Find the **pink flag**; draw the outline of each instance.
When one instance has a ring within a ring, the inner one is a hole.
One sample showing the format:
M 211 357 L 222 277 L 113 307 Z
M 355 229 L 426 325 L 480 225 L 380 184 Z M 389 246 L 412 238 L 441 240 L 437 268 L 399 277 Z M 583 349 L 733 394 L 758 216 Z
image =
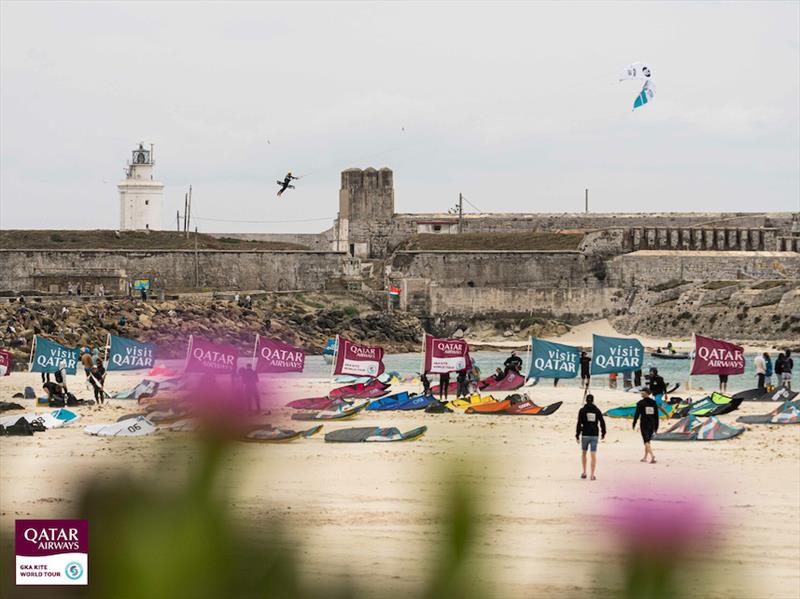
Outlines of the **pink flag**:
M 186 373 L 230 374 L 236 371 L 238 355 L 238 349 L 232 345 L 216 344 L 200 338 L 192 336 L 190 338 L 187 356 Z
M 255 354 L 255 371 L 261 373 L 302 372 L 304 368 L 304 362 L 305 356 L 303 350 L 279 341 L 264 338 L 257 335 L 256 341 Z
M 343 374 L 376 377 L 384 372 L 383 356 L 385 351 L 379 347 L 367 346 L 354 343 L 340 337 L 338 341 L 334 374 Z
M 719 374 L 723 375 L 742 374 L 745 368 L 745 362 L 742 347 L 726 341 L 695 335 L 695 351 L 691 371 L 691 375 L 710 375 Z
M 0 350 L 0 376 L 7 376 L 11 374 L 13 358 L 12 354 L 9 352 L 4 350 Z
M 464 339 L 448 339 L 436 338 L 425 334 L 424 373 L 439 374 L 463 370 L 470 366 L 469 345 Z

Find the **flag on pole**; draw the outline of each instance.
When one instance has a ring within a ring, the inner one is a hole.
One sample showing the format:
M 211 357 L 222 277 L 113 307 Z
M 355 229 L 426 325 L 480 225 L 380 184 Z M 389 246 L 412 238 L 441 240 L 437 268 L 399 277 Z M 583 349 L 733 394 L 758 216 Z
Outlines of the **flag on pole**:
M 729 342 L 699 335 L 695 335 L 695 348 L 691 371 L 692 375 L 728 375 L 743 374 L 745 367 L 744 352 L 743 347 Z
M 305 356 L 303 350 L 277 340 L 268 339 L 257 335 L 255 346 L 255 371 L 261 373 L 303 372 Z
M 340 374 L 376 377 L 383 373 L 385 368 L 383 362 L 384 351 L 381 347 L 361 345 L 339 337 L 333 374 Z
M 437 338 L 426 334 L 424 340 L 424 373 L 438 374 L 461 371 L 469 367 L 471 363 L 469 355 L 469 345 L 464 339 L 453 339 Z
M 232 345 L 218 344 L 190 335 L 185 372 L 192 373 L 230 374 L 236 371 L 238 356 L 238 349 Z

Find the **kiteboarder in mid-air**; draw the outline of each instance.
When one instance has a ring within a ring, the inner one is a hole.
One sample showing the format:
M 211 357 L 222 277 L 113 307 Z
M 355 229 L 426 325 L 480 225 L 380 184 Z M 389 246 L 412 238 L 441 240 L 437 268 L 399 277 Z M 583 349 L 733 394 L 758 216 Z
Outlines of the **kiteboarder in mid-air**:
M 288 172 L 283 181 L 277 181 L 277 184 L 282 188 L 276 193 L 279 198 L 286 189 L 294 189 L 295 187 L 290 184 L 291 180 L 296 180 L 300 178 L 293 176 L 291 172 Z

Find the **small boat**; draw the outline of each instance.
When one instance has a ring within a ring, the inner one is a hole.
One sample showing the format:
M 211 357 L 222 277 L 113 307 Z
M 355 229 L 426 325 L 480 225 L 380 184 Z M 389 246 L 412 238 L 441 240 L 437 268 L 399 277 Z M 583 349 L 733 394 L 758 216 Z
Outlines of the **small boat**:
M 650 356 L 654 358 L 674 360 L 687 360 L 691 358 L 690 352 L 665 352 L 657 351 L 655 352 L 651 352 Z

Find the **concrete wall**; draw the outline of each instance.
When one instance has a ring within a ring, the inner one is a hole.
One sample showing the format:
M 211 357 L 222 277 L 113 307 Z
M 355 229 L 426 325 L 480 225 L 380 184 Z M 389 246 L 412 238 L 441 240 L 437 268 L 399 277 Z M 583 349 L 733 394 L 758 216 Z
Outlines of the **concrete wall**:
M 697 282 L 721 280 L 732 280 L 800 279 L 800 254 L 792 252 L 748 252 L 682 251 L 666 250 L 660 251 L 642 250 L 614 258 L 609 266 L 609 283 L 622 287 L 643 286 L 652 286 L 671 281 L 692 281 Z
M 446 314 L 477 315 L 496 313 L 505 314 L 524 314 L 554 318 L 570 321 L 577 319 L 581 321 L 607 316 L 614 308 L 614 301 L 619 292 L 615 289 L 603 287 L 595 288 L 554 287 L 537 289 L 527 288 L 458 288 L 431 286 L 430 291 L 428 311 L 432 315 Z
M 36 289 L 44 281 L 48 281 L 48 275 L 101 269 L 118 271 L 130 278 L 151 278 L 160 289 L 186 289 L 195 287 L 195 273 L 197 269 L 199 287 L 224 290 L 243 289 L 286 290 L 321 290 L 331 281 L 340 278 L 350 270 L 350 262 L 345 254 L 329 252 L 289 251 L 234 251 L 200 250 L 195 257 L 195 251 L 167 250 L 137 251 L 79 250 L 44 251 L 40 250 L 0 250 L 0 290 Z
M 577 251 L 401 251 L 395 254 L 391 263 L 392 271 L 406 277 L 429 279 L 444 287 L 527 287 L 531 288 L 552 287 L 598 287 L 603 285 L 603 260 L 596 260 Z
M 302 246 L 306 249 L 316 251 L 334 251 L 334 228 L 330 228 L 320 233 L 208 233 L 213 237 L 220 239 L 225 238 L 285 243 L 290 243 Z

